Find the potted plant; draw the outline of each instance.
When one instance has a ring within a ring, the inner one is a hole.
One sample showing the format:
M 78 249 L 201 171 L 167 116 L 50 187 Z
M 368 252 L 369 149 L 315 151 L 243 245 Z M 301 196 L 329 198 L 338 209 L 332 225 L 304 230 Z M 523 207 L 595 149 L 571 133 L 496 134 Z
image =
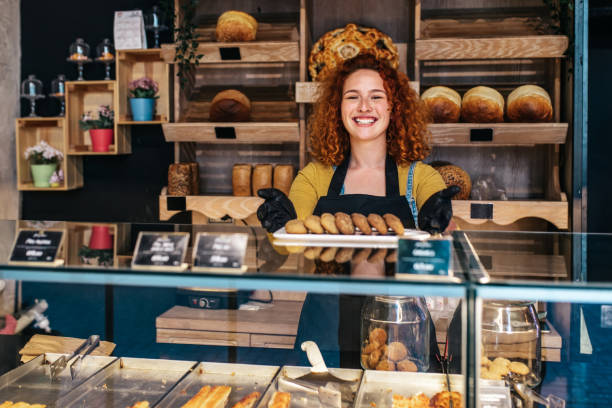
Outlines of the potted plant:
M 128 88 L 130 97 L 130 103 L 132 115 L 134 121 L 149 121 L 153 120 L 155 108 L 155 101 L 159 96 L 156 95 L 159 90 L 157 82 L 147 77 L 144 77 L 131 81 Z
M 84 245 L 79 249 L 78 254 L 81 260 L 84 265 L 101 266 L 112 266 L 113 262 L 113 253 L 112 249 L 108 250 L 104 249 L 93 249 L 89 247 Z
M 50 180 L 58 166 L 59 162 L 63 159 L 63 154 L 58 150 L 49 145 L 46 141 L 42 140 L 37 144 L 27 148 L 24 153 L 25 159 L 30 161 L 30 165 L 34 187 L 50 187 Z
M 92 150 L 95 152 L 105 152 L 109 151 L 109 145 L 113 143 L 114 129 L 114 111 L 110 109 L 110 105 L 100 105 L 97 112 L 97 117 L 93 116 L 91 112 L 87 112 L 84 114 L 79 122 L 80 126 L 83 130 L 88 130 L 92 143 Z

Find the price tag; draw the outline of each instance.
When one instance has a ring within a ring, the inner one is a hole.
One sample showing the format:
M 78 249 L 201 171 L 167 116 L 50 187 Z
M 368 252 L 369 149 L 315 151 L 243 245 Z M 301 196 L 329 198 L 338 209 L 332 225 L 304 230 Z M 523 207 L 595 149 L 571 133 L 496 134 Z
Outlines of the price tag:
M 132 263 L 132 268 L 137 269 L 170 270 L 184 270 L 187 266 L 184 261 L 189 241 L 189 233 L 183 232 L 164 233 L 160 232 L 140 232 L 137 241 Z
M 60 230 L 48 230 L 20 229 L 14 243 L 9 260 L 9 264 L 28 265 L 56 266 L 63 264 L 63 260 L 57 260 L 56 258 L 63 243 L 64 237 L 64 232 Z
M 243 264 L 247 246 L 248 235 L 243 233 L 225 234 L 203 233 L 199 233 L 196 238 L 193 254 L 193 263 L 192 270 L 196 271 L 211 272 L 243 273 L 247 271 L 247 266 Z
M 440 277 L 453 277 L 451 261 L 451 246 L 452 242 L 450 237 L 443 238 L 432 238 L 425 240 L 420 240 L 408 238 L 400 238 L 398 242 L 398 260 L 396 263 L 396 278 L 413 278 L 418 275 L 422 275 Z

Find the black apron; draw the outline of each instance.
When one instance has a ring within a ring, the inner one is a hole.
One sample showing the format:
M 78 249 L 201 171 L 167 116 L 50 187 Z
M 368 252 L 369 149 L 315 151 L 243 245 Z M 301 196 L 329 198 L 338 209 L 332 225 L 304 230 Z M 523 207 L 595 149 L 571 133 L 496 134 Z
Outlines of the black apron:
M 350 154 L 341 165 L 336 168 L 329 187 L 327 196 L 320 198 L 313 212 L 314 216 L 327 212 L 333 214 L 340 211 L 349 214 L 356 212 L 366 216 L 371 213 L 382 215 L 390 213 L 399 217 L 407 228 L 415 228 L 415 219 L 407 198 L 399 194 L 399 179 L 397 166 L 391 156 L 387 155 L 385 167 L 386 196 L 375 196 L 364 194 L 343 194 L 343 187 L 350 159 Z M 339 348 L 339 366 L 345 368 L 360 368 L 360 362 L 361 346 L 360 342 L 361 310 L 365 301 L 365 296 L 349 295 L 340 295 L 338 306 L 338 321 L 333 320 L 333 325 L 337 324 L 337 340 Z M 315 328 L 304 327 L 315 320 L 319 326 L 321 316 L 331 316 L 334 311 L 323 313 L 320 309 L 323 304 L 330 305 L 334 296 L 330 295 L 318 295 L 308 294 L 302 312 L 299 329 L 297 347 L 300 347 L 301 341 L 310 340 L 319 341 L 329 346 L 330 339 L 326 334 L 331 332 L 320 327 Z M 430 323 L 429 327 L 430 335 L 430 372 L 440 372 L 439 355 L 434 324 L 427 310 Z M 412 177 L 409 175 L 407 194 L 412 194 Z M 307 333 L 314 338 L 303 338 Z

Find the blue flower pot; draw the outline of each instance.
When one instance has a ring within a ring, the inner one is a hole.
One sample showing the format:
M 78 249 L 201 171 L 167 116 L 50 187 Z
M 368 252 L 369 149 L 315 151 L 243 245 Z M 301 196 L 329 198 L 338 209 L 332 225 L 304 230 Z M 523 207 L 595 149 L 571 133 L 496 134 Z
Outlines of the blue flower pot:
M 130 103 L 132 112 L 132 116 L 134 121 L 152 121 L 155 109 L 155 98 L 130 98 Z

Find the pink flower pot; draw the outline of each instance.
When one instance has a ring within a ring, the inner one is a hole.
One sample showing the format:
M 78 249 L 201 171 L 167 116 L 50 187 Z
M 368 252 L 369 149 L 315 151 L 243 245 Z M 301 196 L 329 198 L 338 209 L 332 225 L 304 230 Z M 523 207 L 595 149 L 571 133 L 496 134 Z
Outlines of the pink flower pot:
M 105 152 L 109 151 L 109 146 L 113 141 L 114 129 L 90 129 L 89 132 L 91 138 L 92 144 L 92 151 L 97 152 Z
M 89 249 L 112 249 L 113 244 L 113 240 L 110 234 L 108 226 L 93 226 L 89 243 Z

